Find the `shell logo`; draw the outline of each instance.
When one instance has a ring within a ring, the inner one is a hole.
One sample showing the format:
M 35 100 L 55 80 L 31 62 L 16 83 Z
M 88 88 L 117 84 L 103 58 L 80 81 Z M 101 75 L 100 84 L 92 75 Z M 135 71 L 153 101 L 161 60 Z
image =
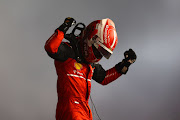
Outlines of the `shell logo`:
M 76 62 L 75 61 L 74 66 L 77 70 L 81 70 L 83 67 L 83 65 L 79 63 Z

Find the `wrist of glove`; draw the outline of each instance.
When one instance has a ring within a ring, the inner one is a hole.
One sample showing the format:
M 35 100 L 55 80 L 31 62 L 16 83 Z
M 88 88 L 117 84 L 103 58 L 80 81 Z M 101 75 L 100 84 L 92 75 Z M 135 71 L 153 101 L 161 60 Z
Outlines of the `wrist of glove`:
M 64 23 L 58 27 L 55 31 L 56 33 L 58 29 L 59 30 L 63 32 L 65 34 L 70 27 L 76 24 L 76 22 L 74 18 L 68 17 L 64 20 Z
M 122 62 L 119 62 L 119 63 L 115 65 L 115 69 L 116 69 L 118 73 L 125 74 L 128 72 L 129 67 L 131 64 L 131 63 L 124 59 L 123 58 Z
M 128 49 L 130 50 L 124 52 L 124 57 L 126 58 L 121 61 L 123 62 L 119 62 L 119 63 L 115 65 L 115 69 L 118 70 L 116 71 L 122 74 L 126 74 L 128 71 L 130 65 L 135 62 L 137 57 L 135 53 L 132 49 Z

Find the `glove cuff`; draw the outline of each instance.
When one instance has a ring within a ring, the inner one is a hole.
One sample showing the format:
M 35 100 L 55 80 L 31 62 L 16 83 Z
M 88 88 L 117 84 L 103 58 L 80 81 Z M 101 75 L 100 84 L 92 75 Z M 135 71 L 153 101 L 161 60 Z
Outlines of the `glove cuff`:
M 121 71 L 123 67 L 122 62 L 119 62 L 119 63 L 115 65 L 115 68 L 118 73 L 121 73 Z
M 58 29 L 59 30 L 63 32 L 65 34 L 69 28 L 71 26 L 69 26 L 64 23 L 58 27 L 55 31 L 56 33 Z
M 132 64 L 129 62 L 128 63 L 128 59 L 123 59 L 124 65 L 124 66 L 128 67 Z
M 132 64 L 130 63 L 125 59 L 123 59 L 121 63 L 120 61 L 119 63 L 115 65 L 115 68 L 117 72 L 122 74 L 126 74 L 128 70 L 130 65 Z

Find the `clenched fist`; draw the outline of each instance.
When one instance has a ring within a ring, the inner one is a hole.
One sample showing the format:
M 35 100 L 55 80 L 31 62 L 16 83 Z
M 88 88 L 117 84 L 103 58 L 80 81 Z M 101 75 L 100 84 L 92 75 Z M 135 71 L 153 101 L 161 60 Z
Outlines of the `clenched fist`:
M 122 74 L 126 74 L 128 70 L 130 65 L 135 62 L 137 57 L 135 52 L 131 49 L 128 50 L 124 52 L 124 56 L 125 58 L 121 61 L 123 62 L 119 62 L 119 63 L 115 65 L 116 70 L 120 73 Z

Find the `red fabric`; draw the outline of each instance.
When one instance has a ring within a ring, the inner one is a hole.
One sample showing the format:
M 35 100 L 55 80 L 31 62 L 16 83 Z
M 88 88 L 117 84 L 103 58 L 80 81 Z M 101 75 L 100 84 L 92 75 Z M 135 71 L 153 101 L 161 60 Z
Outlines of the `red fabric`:
M 88 104 L 89 95 L 90 95 L 91 84 L 91 80 L 93 73 L 93 69 L 90 64 L 83 64 L 77 63 L 75 59 L 70 58 L 64 62 L 58 61 L 56 60 L 54 61 L 57 75 L 58 76 L 57 85 L 58 101 L 56 109 L 56 120 L 92 120 L 92 114 L 90 108 Z M 64 37 L 64 33 L 58 30 L 56 34 L 55 32 L 47 41 L 45 45 L 45 50 L 48 52 L 52 53 L 56 53 L 58 50 L 58 48 L 62 41 Z M 116 72 L 115 68 L 109 69 L 111 70 L 106 71 L 106 77 L 102 83 L 100 84 L 104 85 L 109 83 L 113 81 L 118 77 L 120 76 L 120 74 Z M 88 89 L 87 86 L 87 81 L 88 83 Z M 88 97 L 86 96 L 87 94 L 88 92 Z
M 102 85 L 106 85 L 110 83 L 115 80 L 123 74 L 117 72 L 115 68 L 115 67 L 112 68 L 106 71 L 106 75 L 105 78 L 101 83 Z
M 90 93 L 91 84 L 91 80 L 93 73 L 93 69 L 90 65 L 77 63 L 75 59 L 70 58 L 64 62 L 59 61 L 55 60 L 55 65 L 58 78 L 57 83 L 58 103 L 57 102 L 56 113 L 56 120 L 92 120 L 92 114 L 90 108 L 88 104 L 88 101 Z M 46 52 L 55 53 L 58 51 L 58 48 L 62 41 L 64 37 L 64 33 L 63 32 L 58 30 L 56 34 L 55 32 L 46 42 L 45 47 Z M 88 89 L 87 86 L 87 81 L 88 83 Z M 88 92 L 88 96 L 87 98 L 87 94 Z
M 88 100 L 87 98 L 86 100 L 87 88 L 87 83 L 88 81 L 88 98 L 89 98 L 90 91 L 91 87 L 91 80 L 93 73 L 93 69 L 90 65 L 77 63 L 75 59 L 70 58 L 64 62 L 56 61 L 55 59 L 55 65 L 58 77 L 57 85 L 58 101 L 56 112 L 56 120 L 92 120 L 92 116 L 90 108 L 88 104 Z M 87 77 L 87 81 L 86 80 Z
M 45 46 L 45 50 L 50 53 L 57 53 L 58 49 L 58 48 L 60 45 L 64 37 L 64 33 L 62 31 L 56 30 L 58 31 L 54 33 L 46 42 Z

